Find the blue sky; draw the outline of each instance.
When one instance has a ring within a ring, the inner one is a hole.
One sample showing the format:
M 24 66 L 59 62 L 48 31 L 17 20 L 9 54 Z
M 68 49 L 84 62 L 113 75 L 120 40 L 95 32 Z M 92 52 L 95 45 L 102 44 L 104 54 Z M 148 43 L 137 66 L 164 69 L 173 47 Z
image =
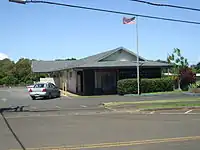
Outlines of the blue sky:
M 135 25 L 123 25 L 122 22 L 123 15 L 110 14 L 64 7 L 45 5 L 47 4 L 32 4 L 22 5 L 8 2 L 8 0 L 0 0 L 0 52 L 5 54 L 15 61 L 22 57 L 46 60 L 50 60 L 60 58 L 67 58 L 71 57 L 80 58 L 122 46 L 136 52 L 136 46 Z M 143 18 L 139 18 L 138 22 L 139 30 L 139 51 L 140 55 L 148 59 L 156 60 L 157 59 L 166 59 L 168 53 L 172 52 L 174 48 L 179 48 L 182 50 L 182 54 L 188 59 L 190 63 L 197 63 L 200 59 L 200 25 L 196 25 L 162 21 Z M 147 15 L 151 15 L 163 17 L 175 18 L 187 20 L 200 21 L 200 12 L 195 12 L 183 10 L 179 10 L 170 8 L 160 8 L 142 4 L 131 2 L 128 0 L 55 0 L 53 1 L 85 6 L 116 10 L 142 14 Z M 200 8 L 200 0 L 195 0 L 190 1 L 186 0 L 176 1 L 172 0 L 152 0 L 153 2 L 168 3 L 178 5 Z

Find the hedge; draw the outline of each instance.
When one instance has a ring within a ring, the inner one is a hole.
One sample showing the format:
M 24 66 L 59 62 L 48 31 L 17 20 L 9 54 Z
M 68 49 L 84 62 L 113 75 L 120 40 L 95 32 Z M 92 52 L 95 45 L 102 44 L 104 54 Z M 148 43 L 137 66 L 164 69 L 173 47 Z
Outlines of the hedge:
M 173 80 L 170 78 L 158 78 L 154 79 L 141 79 L 140 82 L 140 89 L 141 93 L 159 92 L 172 91 L 173 91 Z M 124 80 L 119 80 L 117 84 L 117 88 L 118 94 L 122 95 L 127 94 L 136 94 L 137 92 L 137 79 L 122 79 Z

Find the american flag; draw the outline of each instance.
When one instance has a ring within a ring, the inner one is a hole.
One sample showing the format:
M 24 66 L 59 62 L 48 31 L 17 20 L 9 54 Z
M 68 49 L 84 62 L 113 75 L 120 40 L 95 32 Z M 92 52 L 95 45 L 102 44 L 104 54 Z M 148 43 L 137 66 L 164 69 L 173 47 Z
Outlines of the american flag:
M 123 17 L 123 24 L 135 24 L 135 17 L 129 18 Z

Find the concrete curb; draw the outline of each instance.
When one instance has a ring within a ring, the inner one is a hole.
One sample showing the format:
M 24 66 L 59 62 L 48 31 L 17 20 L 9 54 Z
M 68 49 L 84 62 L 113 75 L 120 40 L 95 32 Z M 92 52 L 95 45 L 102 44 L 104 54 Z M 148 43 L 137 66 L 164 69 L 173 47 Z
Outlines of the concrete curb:
M 200 106 L 195 106 L 193 107 L 182 107 L 172 108 L 174 107 L 170 108 L 164 108 L 150 109 L 139 109 L 142 111 L 153 111 L 166 110 L 176 110 L 189 109 L 200 109 Z
M 79 97 L 79 95 L 73 94 L 67 91 L 60 90 L 61 94 L 61 96 L 72 97 Z
M 107 97 L 110 95 L 101 95 L 87 96 L 83 96 L 71 93 L 67 91 L 60 90 L 61 92 L 62 97 L 63 96 L 70 97 L 83 98 L 96 98 L 103 97 Z
M 187 95 L 196 96 L 200 96 L 200 93 L 193 93 L 187 92 L 183 92 L 183 94 Z

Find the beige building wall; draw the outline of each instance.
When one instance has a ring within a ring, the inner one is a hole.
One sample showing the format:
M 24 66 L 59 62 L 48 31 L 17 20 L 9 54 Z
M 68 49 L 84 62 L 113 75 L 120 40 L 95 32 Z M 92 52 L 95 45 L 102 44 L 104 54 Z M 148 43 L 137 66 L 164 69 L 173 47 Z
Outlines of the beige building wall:
M 60 73 L 60 78 L 59 76 L 60 80 L 60 88 L 65 91 L 67 91 L 67 78 L 68 80 L 67 75 L 67 70 L 62 71 Z
M 71 92 L 76 93 L 76 88 L 77 76 L 77 72 L 73 70 L 70 70 L 68 73 L 68 90 Z

